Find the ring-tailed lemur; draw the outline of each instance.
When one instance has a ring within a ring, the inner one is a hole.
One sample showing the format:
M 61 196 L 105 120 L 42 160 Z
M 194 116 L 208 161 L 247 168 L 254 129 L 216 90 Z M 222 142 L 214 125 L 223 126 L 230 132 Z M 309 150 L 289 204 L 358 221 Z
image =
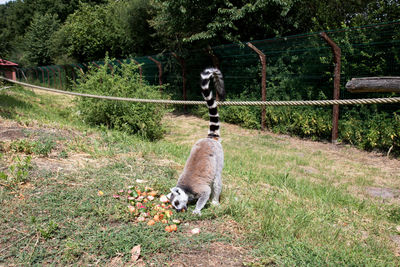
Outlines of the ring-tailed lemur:
M 219 70 L 215 68 L 207 68 L 201 74 L 201 82 L 202 94 L 207 103 L 210 119 L 208 137 L 203 139 L 198 140 L 192 148 L 190 155 L 185 165 L 183 172 L 180 176 L 176 187 L 172 188 L 168 196 L 172 205 L 177 211 L 186 210 L 188 202 L 197 200 L 196 206 L 193 213 L 201 215 L 201 211 L 212 194 L 212 204 L 219 205 L 219 198 L 222 188 L 222 180 L 221 176 L 224 160 L 224 156 L 222 147 L 219 141 L 219 116 L 217 110 L 217 104 L 209 87 L 210 79 L 213 77 L 214 85 L 222 101 L 225 95 L 223 76 Z

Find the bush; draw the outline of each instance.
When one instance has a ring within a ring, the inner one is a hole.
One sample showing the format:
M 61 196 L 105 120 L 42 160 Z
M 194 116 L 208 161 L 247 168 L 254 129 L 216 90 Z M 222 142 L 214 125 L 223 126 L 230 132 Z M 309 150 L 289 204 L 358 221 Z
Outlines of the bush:
M 77 102 L 79 116 L 87 123 L 93 125 L 104 125 L 110 128 L 122 130 L 132 134 L 137 134 L 147 139 L 152 140 L 160 139 L 164 133 L 164 129 L 161 125 L 161 121 L 167 110 L 164 105 L 150 104 L 121 101 L 102 100 L 85 97 L 80 97 Z M 148 85 L 145 81 L 141 81 L 137 65 L 133 63 L 123 63 L 118 68 L 114 67 L 110 68 L 110 60 L 106 57 L 104 65 L 97 67 L 91 66 L 86 74 L 82 75 L 77 81 L 76 86 L 78 91 L 92 94 L 122 97 L 150 99 L 159 99 L 162 97 L 158 87 Z
M 331 111 L 325 108 L 307 107 L 266 107 L 266 124 L 268 128 L 275 132 L 288 134 L 315 139 L 329 139 L 330 137 L 332 127 L 331 124 Z
M 399 155 L 400 153 L 400 115 L 396 113 L 390 114 L 382 112 L 376 113 L 362 108 L 359 112 L 348 112 L 345 117 L 340 120 L 340 124 L 339 126 L 341 139 L 345 142 L 350 143 L 364 150 L 371 150 L 376 149 L 382 151 L 387 151 L 390 149 L 394 154 Z

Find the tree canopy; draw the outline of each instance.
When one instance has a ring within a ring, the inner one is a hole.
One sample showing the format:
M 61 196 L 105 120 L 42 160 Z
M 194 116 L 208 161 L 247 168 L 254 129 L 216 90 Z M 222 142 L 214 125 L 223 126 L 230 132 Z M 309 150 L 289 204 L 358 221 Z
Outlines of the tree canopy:
M 85 61 L 101 59 L 107 52 L 113 57 L 139 56 L 153 54 L 164 51 L 173 51 L 177 52 L 214 45 L 268 38 L 336 28 L 397 20 L 400 16 L 400 0 L 350 0 L 345 3 L 338 0 L 252 0 L 248 1 L 240 0 L 178 0 L 174 1 L 168 0 L 71 0 L 16 0 L 0 6 L 0 57 L 15 61 L 23 65 L 30 65 L 58 63 L 65 61 Z

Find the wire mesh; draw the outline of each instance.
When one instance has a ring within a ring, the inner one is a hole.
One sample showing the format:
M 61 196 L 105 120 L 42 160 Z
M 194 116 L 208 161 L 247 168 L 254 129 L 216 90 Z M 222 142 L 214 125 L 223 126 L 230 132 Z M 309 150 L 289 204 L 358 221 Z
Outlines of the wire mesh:
M 333 87 L 333 72 L 334 66 L 332 52 L 330 48 L 317 32 L 284 37 L 250 41 L 266 55 L 267 65 L 266 71 L 267 81 L 267 100 L 317 100 L 332 99 Z M 347 92 L 344 86 L 347 81 L 354 77 L 383 76 L 400 76 L 400 20 L 395 22 L 326 31 L 327 35 L 342 49 L 341 90 L 340 99 L 389 96 L 387 94 L 367 93 L 360 93 L 356 94 Z M 206 49 L 201 49 L 190 51 L 187 56 L 183 56 L 186 79 L 186 100 L 197 100 L 202 99 L 199 93 L 199 74 L 204 68 L 218 64 L 224 75 L 228 99 L 255 100 L 261 100 L 261 65 L 258 55 L 244 43 L 217 46 Z M 140 64 L 143 77 L 149 84 L 158 85 L 161 77 L 163 88 L 174 99 L 183 100 L 183 65 L 171 52 L 163 54 L 126 59 L 127 63 L 132 62 Z M 80 73 L 85 73 L 90 65 L 99 66 L 105 63 L 101 61 L 65 65 L 41 66 L 33 68 L 21 68 L 17 73 L 18 79 L 46 86 L 62 89 L 71 89 L 73 83 Z M 392 105 L 380 107 L 392 111 L 399 108 Z M 110 64 L 117 67 L 121 64 L 122 60 L 115 60 Z M 162 64 L 161 74 L 154 60 Z

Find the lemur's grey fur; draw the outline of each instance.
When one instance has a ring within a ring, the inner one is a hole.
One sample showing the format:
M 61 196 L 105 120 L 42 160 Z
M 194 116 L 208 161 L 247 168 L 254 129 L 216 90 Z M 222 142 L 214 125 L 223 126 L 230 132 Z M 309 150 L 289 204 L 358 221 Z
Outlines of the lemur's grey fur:
M 222 188 L 222 179 L 221 175 L 224 162 L 224 156 L 222 146 L 219 140 L 219 117 L 215 100 L 209 87 L 210 79 L 213 77 L 214 85 L 222 101 L 225 96 L 223 76 L 219 70 L 215 68 L 207 68 L 201 74 L 201 82 L 202 94 L 207 103 L 210 119 L 209 126 L 208 137 L 203 139 L 198 140 L 192 148 L 190 155 L 185 165 L 183 172 L 180 176 L 176 187 L 171 188 L 171 192 L 168 196 L 174 208 L 179 211 L 187 208 L 187 204 L 192 201 L 197 200 L 196 207 L 193 213 L 200 215 L 202 210 L 212 194 L 212 204 L 219 205 L 219 198 Z

